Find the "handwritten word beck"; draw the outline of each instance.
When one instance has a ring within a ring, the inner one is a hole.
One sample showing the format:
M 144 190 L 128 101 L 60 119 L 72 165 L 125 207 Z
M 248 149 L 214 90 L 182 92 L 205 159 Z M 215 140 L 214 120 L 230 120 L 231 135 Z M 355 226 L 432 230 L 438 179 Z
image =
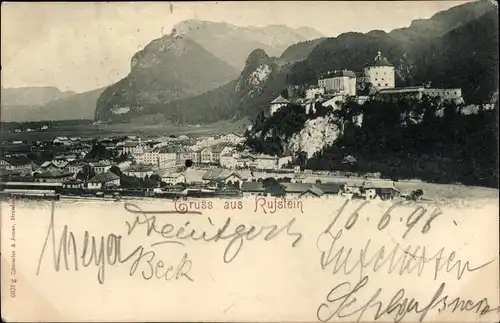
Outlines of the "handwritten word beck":
M 154 278 L 168 280 L 166 281 L 184 279 L 193 281 L 189 274 L 192 266 L 192 262 L 186 252 L 177 265 L 168 265 L 162 260 L 156 259 L 156 253 L 152 250 L 147 251 L 145 247 L 141 245 L 137 246 L 133 251 L 126 256 L 122 256 L 122 236 L 111 234 L 97 238 L 86 231 L 81 245 L 76 242 L 77 240 L 73 232 L 65 225 L 59 241 L 59 246 L 56 245 L 54 204 L 53 203 L 47 234 L 38 262 L 36 274 L 39 275 L 47 246 L 50 240 L 52 247 L 53 267 L 56 272 L 60 272 L 62 260 L 66 270 L 70 270 L 70 260 L 73 260 L 73 270 L 77 271 L 82 267 L 96 266 L 98 269 L 97 277 L 100 284 L 105 283 L 106 266 L 112 266 L 130 262 L 131 264 L 129 275 L 132 276 L 136 273 L 139 267 L 143 268 L 142 273 L 142 277 L 147 280 Z

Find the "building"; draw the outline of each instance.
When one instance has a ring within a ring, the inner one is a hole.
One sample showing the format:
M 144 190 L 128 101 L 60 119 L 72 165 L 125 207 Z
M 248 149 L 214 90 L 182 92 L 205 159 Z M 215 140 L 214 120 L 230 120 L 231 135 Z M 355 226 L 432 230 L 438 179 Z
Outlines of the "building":
M 230 186 L 241 187 L 241 184 L 249 180 L 245 176 L 237 172 L 220 169 L 214 169 L 207 172 L 203 175 L 202 180 L 209 185 L 217 185 L 222 182 L 226 185 Z
M 236 168 L 238 164 L 238 159 L 237 161 L 238 154 L 233 154 L 235 153 L 227 152 L 229 153 L 225 153 L 221 154 L 219 163 L 222 168 L 226 168 L 231 169 Z
M 312 99 L 325 94 L 325 88 L 320 86 L 316 86 L 312 85 L 307 88 L 305 92 L 305 98 L 308 99 Z
M 161 147 L 156 147 L 150 150 L 144 151 L 137 153 L 133 155 L 135 160 L 138 164 L 153 165 L 158 169 L 162 169 L 169 168 L 175 166 L 178 158 L 177 151 L 178 153 L 178 147 L 168 146 Z
M 338 71 L 330 72 L 325 75 L 318 80 L 318 86 L 324 88 L 328 92 L 334 92 L 352 96 L 356 96 L 356 75 L 354 72 L 347 70 L 340 70 Z
M 100 161 L 96 163 L 91 163 L 89 164 L 94 172 L 97 174 L 109 171 L 112 166 L 110 162 L 106 161 Z
M 322 103 L 322 106 L 325 107 L 331 108 L 332 110 L 336 110 L 341 108 L 343 102 L 345 102 L 346 96 L 345 94 L 339 93 L 330 98 Z
M 47 170 L 35 175 L 35 178 L 37 182 L 63 182 L 69 180 L 72 176 L 73 178 L 74 174 L 67 172 L 66 172 L 59 170 Z
M 200 155 L 200 162 L 203 164 L 219 164 L 221 155 L 222 155 L 228 152 L 226 148 L 228 146 L 227 143 L 220 143 L 215 145 L 207 147 L 201 150 Z
M 363 183 L 362 187 L 365 193 L 366 199 L 373 199 L 377 197 L 384 200 L 396 198 L 400 196 L 400 189 L 396 188 L 393 181 L 377 180 L 368 180 Z
M 230 133 L 221 137 L 220 140 L 222 142 L 226 142 L 232 145 L 236 145 L 241 143 L 245 141 L 245 137 L 244 136 L 232 133 Z
M 123 171 L 123 175 L 139 178 L 145 178 L 146 176 L 150 176 L 155 173 L 153 166 L 144 164 L 134 164 L 136 165 L 131 165 L 127 170 Z
M 453 102 L 457 104 L 465 103 L 462 96 L 462 92 L 460 88 L 444 89 L 427 88 L 423 86 L 411 86 L 413 87 L 408 87 L 388 89 L 383 89 L 377 92 L 374 96 L 376 100 L 387 102 L 396 102 L 400 100 L 409 99 L 421 100 L 425 96 L 437 99 L 440 102 Z
M 243 182 L 240 188 L 244 197 L 248 197 L 260 195 L 266 195 L 266 191 L 264 187 L 261 182 Z
M 388 61 L 386 57 L 383 57 L 380 51 L 379 51 L 373 62 L 369 64 L 364 68 L 365 82 L 371 84 L 378 89 L 390 89 L 395 87 L 395 69 L 393 65 Z
M 107 171 L 98 174 L 90 180 L 87 184 L 87 188 L 90 189 L 98 189 L 107 188 L 118 187 L 120 184 L 120 177 L 112 172 Z
M 279 96 L 271 102 L 269 109 L 269 114 L 272 115 L 281 108 L 288 105 L 291 102 L 281 96 L 281 95 Z
M 123 143 L 120 148 L 120 152 L 122 155 L 125 154 L 138 154 L 143 153 L 143 148 L 140 142 L 132 141 L 127 141 Z
M 69 180 L 67 180 L 62 183 L 63 184 L 63 188 L 72 189 L 80 189 L 84 188 L 84 182 L 82 181 L 71 179 Z
M 33 164 L 31 160 L 24 156 L 14 156 L 0 160 L 0 168 L 1 168 L 13 171 L 18 173 L 23 176 L 32 174 L 33 166 Z
M 186 183 L 186 179 L 185 175 L 181 172 L 173 171 L 175 172 L 167 172 L 162 175 L 161 176 L 161 181 L 164 182 L 169 185 L 175 185 L 179 183 Z

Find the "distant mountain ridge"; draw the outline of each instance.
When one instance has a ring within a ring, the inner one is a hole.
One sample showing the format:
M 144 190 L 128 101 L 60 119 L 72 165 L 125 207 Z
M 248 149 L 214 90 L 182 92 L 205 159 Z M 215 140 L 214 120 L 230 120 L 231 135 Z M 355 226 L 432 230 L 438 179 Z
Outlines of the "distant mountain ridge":
M 196 20 L 187 20 L 175 25 L 173 29 L 177 35 L 182 35 L 198 43 L 219 58 L 240 70 L 244 68 L 246 59 L 251 52 L 256 49 L 262 49 L 269 55 L 278 57 L 290 46 L 297 43 L 314 39 L 324 37 L 321 33 L 314 29 L 309 27 L 302 27 L 295 29 L 282 25 L 271 25 L 263 27 L 253 27 L 255 26 L 243 27 L 234 25 L 227 23 Z
M 299 84 L 316 84 L 319 76 L 327 71 L 346 68 L 361 72 L 364 66 L 373 60 L 379 49 L 395 65 L 398 86 L 414 85 L 429 81 L 435 86 L 462 88 L 465 98 L 471 102 L 481 102 L 490 101 L 491 96 L 498 91 L 498 20 L 496 8 L 485 0 L 460 6 L 452 11 L 453 15 L 441 12 L 428 20 L 423 20 L 413 27 L 388 33 L 376 30 L 365 34 L 351 32 L 342 34 L 337 37 L 322 39 L 308 47 L 305 42 L 293 45 L 281 55 L 299 59 L 291 65 L 283 64 L 283 60 L 270 57 L 264 50 L 258 50 L 251 53 L 239 78 L 219 88 L 191 98 L 155 106 L 155 112 L 164 114 L 170 121 L 185 123 L 201 123 L 248 116 L 252 119 L 269 106 L 269 103 L 286 89 L 288 85 Z M 430 30 L 427 34 L 422 35 L 413 28 Z M 259 81 L 248 87 L 256 75 L 260 76 Z M 448 21 L 452 15 L 456 21 Z M 442 22 L 440 17 L 446 18 L 446 22 Z M 430 24 L 426 28 L 425 21 Z
M 62 91 L 55 87 L 48 86 L 42 87 L 30 87 L 8 88 L 4 88 L 2 85 L 1 90 L 1 106 L 30 106 L 43 105 L 51 101 L 67 97 L 76 94 L 76 92 L 70 91 Z
M 7 122 L 12 121 L 22 122 L 29 121 L 54 120 L 65 120 L 82 119 L 91 120 L 94 118 L 96 101 L 105 88 L 102 88 L 75 94 L 50 101 L 42 105 L 2 105 L 1 116 L 1 121 Z

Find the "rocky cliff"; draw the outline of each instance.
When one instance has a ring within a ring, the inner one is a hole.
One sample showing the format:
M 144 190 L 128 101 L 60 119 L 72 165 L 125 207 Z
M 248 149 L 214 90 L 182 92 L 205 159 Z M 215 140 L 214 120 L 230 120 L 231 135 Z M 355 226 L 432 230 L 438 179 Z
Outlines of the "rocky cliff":
M 304 27 L 296 29 L 281 25 L 274 25 L 263 27 L 242 27 L 226 23 L 195 20 L 186 20 L 174 26 L 175 34 L 182 35 L 198 43 L 221 60 L 230 64 L 241 71 L 245 66 L 246 59 L 253 50 L 257 49 L 261 49 L 271 56 L 279 56 L 290 46 L 297 43 L 322 37 L 323 35 L 314 29 Z
M 96 120 L 116 122 L 123 121 L 128 121 L 135 116 L 150 114 L 157 106 L 209 91 L 227 83 L 236 78 L 238 74 L 236 69 L 219 59 L 195 42 L 185 37 L 173 34 L 154 40 L 131 58 L 131 70 L 129 75 L 115 84 L 108 87 L 101 95 L 97 101 L 95 115 Z

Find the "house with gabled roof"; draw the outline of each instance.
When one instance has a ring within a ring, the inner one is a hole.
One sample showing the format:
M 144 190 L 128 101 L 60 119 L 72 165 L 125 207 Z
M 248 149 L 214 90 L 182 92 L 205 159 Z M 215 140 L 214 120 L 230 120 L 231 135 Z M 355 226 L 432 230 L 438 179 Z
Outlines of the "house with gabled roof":
M 269 109 L 269 114 L 272 115 L 277 111 L 290 103 L 290 101 L 286 99 L 281 95 L 280 94 L 277 98 L 272 101 L 271 101 Z
M 242 183 L 247 181 L 248 179 L 247 177 L 238 172 L 217 168 L 219 169 L 213 169 L 206 172 L 202 177 L 203 181 L 209 185 L 216 185 L 221 182 L 225 184 L 225 185 L 234 186 L 240 187 Z
M 87 188 L 90 189 L 100 189 L 105 188 L 118 187 L 120 184 L 120 177 L 112 172 L 107 171 L 98 174 L 91 179 L 91 180 L 87 182 Z

